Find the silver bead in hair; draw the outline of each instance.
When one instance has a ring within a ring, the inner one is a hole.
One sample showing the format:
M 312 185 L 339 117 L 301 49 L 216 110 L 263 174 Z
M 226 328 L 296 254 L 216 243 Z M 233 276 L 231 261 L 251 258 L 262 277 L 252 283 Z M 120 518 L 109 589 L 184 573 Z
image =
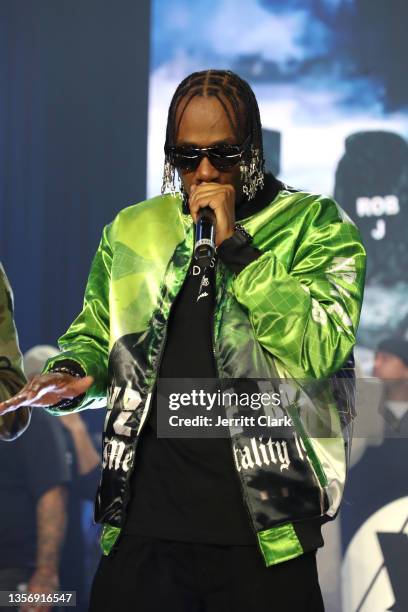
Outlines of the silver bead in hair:
M 161 192 L 162 196 L 169 192 L 173 197 L 176 193 L 175 180 L 175 168 L 168 159 L 165 159 Z
M 186 202 L 188 197 L 184 187 L 184 184 L 182 178 L 178 172 L 178 179 L 179 191 L 184 202 Z
M 262 189 L 264 186 L 264 179 L 263 164 L 260 158 L 260 151 L 251 144 L 251 156 L 249 163 L 245 161 L 241 161 L 240 167 L 242 187 L 243 194 L 246 195 L 248 200 L 252 200 L 255 196 L 258 189 Z

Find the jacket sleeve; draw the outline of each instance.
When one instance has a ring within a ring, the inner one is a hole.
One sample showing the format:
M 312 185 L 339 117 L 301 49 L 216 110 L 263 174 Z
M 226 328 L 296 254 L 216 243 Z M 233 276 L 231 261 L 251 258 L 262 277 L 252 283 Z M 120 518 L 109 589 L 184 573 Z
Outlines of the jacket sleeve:
M 79 404 L 74 400 L 72 405 L 60 409 L 56 406 L 45 409 L 52 414 L 63 414 L 88 408 L 95 408 L 104 406 L 106 402 L 107 370 L 109 347 L 109 292 L 111 272 L 112 254 L 109 236 L 110 226 L 106 226 L 92 264 L 86 287 L 82 311 L 73 322 L 64 335 L 60 337 L 58 343 L 61 353 L 47 362 L 43 372 L 47 372 L 60 363 L 68 361 L 77 363 L 83 373 L 94 377 L 94 383 L 89 389 Z
M 4 401 L 18 392 L 25 384 L 26 380 L 22 370 L 22 359 L 18 344 L 17 334 L 13 319 L 13 298 L 12 291 L 4 270 L 0 263 L 0 401 Z M 31 410 L 25 407 L 13 412 L 0 416 L 0 439 L 4 441 L 9 441 L 14 439 L 21 435 L 29 425 Z
M 307 228 L 297 239 L 297 244 L 290 265 L 285 266 L 273 251 L 267 251 L 259 258 L 244 268 L 233 281 L 233 289 L 236 299 L 248 311 L 258 342 L 283 364 L 294 378 L 323 378 L 335 372 L 343 365 L 355 342 L 363 295 L 365 272 L 365 253 L 358 230 L 332 199 L 319 197 L 312 203 L 307 219 Z

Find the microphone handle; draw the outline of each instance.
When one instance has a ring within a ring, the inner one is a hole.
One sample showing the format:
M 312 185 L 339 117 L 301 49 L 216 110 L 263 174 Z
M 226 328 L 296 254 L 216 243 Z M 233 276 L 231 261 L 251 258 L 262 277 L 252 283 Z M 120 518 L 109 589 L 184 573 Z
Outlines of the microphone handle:
M 199 218 L 196 227 L 195 239 L 194 256 L 201 268 L 202 267 L 208 267 L 215 256 L 216 249 L 215 244 L 215 215 L 212 209 L 208 206 L 199 210 Z

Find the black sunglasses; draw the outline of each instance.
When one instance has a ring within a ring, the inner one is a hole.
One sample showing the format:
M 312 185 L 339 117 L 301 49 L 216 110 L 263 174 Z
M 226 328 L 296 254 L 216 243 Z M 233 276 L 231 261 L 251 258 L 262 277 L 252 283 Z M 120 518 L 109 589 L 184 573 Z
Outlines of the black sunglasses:
M 185 170 L 189 171 L 196 170 L 204 156 L 207 156 L 213 166 L 220 171 L 229 169 L 239 162 L 250 144 L 250 136 L 248 136 L 242 145 L 228 144 L 220 144 L 208 147 L 196 147 L 188 145 L 180 145 L 165 147 L 165 153 L 174 167 L 181 170 Z

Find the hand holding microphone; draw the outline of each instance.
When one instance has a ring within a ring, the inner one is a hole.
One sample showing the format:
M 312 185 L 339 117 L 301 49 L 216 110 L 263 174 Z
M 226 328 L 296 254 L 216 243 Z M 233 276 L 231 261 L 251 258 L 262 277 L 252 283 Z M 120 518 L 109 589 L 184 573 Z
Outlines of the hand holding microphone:
M 213 211 L 209 206 L 199 209 L 198 214 L 198 220 L 196 226 L 195 239 L 194 256 L 200 267 L 205 268 L 209 266 L 216 253 L 216 219 Z
M 209 183 L 204 182 L 198 185 L 191 185 L 189 200 L 190 211 L 193 219 L 196 224 L 196 237 L 195 256 L 205 267 L 214 255 L 215 249 L 226 239 L 232 236 L 234 232 L 235 212 L 235 190 L 233 186 L 229 184 Z

